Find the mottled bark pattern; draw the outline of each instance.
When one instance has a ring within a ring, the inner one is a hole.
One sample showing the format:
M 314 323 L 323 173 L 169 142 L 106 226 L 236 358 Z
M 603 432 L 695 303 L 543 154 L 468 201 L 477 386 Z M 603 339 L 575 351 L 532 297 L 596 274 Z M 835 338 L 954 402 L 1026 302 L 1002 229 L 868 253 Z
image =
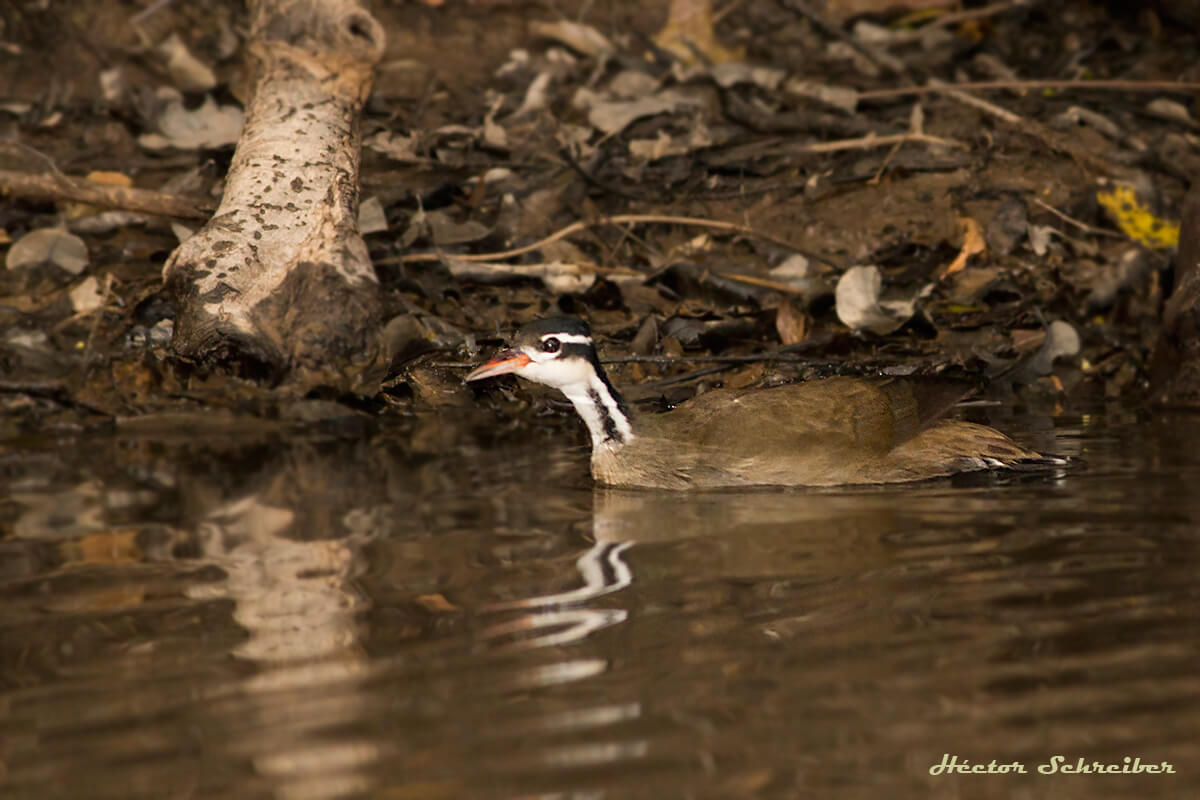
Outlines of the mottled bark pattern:
M 383 52 L 384 36 L 379 24 L 352 0 L 255 0 L 249 4 L 252 31 L 249 52 L 254 84 L 244 126 L 226 181 L 219 210 L 202 230 L 178 247 L 166 264 L 163 277 L 178 309 L 173 348 L 184 359 L 215 367 L 225 360 L 251 361 L 301 387 L 324 383 L 352 389 L 362 381 L 362 368 L 376 359 L 382 310 L 381 292 L 364 242 L 357 230 L 360 112 L 370 87 L 373 68 Z

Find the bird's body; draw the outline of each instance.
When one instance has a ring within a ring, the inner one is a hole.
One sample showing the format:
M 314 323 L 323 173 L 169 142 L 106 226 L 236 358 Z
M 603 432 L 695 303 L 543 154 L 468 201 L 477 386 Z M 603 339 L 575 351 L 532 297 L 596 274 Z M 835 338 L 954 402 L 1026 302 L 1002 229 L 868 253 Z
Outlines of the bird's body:
M 904 379 L 829 378 L 763 389 L 709 391 L 667 413 L 632 416 L 600 367 L 586 324 L 570 317 L 534 322 L 519 331 L 514 345 L 468 376 L 468 381 L 510 372 L 561 389 L 587 424 L 592 437 L 592 475 L 607 485 L 685 490 L 745 486 L 820 486 L 891 483 L 920 480 L 969 471 L 1054 461 L 1022 447 L 994 428 L 939 417 L 964 392 Z
M 828 486 L 913 481 L 1040 458 L 994 429 L 962 421 L 940 420 L 921 428 L 917 406 L 905 381 L 878 382 L 851 378 L 831 378 L 756 390 L 713 390 L 669 412 L 634 418 L 634 438 L 622 446 L 593 448 L 592 473 L 597 480 L 608 485 L 687 489 L 758 485 Z M 796 413 L 802 408 L 823 409 L 825 413 Z

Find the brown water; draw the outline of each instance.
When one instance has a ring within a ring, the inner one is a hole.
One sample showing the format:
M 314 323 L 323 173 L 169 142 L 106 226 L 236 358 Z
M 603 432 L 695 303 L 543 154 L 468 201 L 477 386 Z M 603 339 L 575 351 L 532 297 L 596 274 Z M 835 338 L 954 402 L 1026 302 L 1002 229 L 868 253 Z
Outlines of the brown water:
M 386 435 L 335 436 L 182 428 L 0 446 L 0 798 L 617 798 L 856 797 L 873 798 L 1200 797 L 1200 589 L 1200 417 L 1100 416 L 996 419 L 1026 443 L 1086 459 L 1087 469 L 1011 482 L 947 482 L 874 490 L 676 494 L 592 490 L 579 440 L 554 419 L 524 443 L 513 432 L 491 445 L 428 418 Z M 1174 774 L 1040 774 L 1054 756 L 1122 765 L 1125 757 L 1174 767 Z M 931 775 L 946 753 L 973 764 L 1022 762 L 1027 774 Z

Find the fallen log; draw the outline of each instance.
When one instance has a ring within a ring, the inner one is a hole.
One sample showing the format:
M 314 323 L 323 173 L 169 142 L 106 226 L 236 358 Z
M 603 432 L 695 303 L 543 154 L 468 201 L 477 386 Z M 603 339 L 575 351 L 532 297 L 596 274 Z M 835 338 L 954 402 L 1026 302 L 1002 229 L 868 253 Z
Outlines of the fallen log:
M 354 0 L 251 0 L 248 4 L 251 33 L 248 48 L 252 93 L 219 208 L 205 226 L 175 250 L 164 267 L 164 283 L 177 311 L 172 350 L 181 360 L 207 368 L 229 369 L 303 388 L 327 384 L 343 389 L 368 388 L 370 367 L 379 361 L 383 302 L 379 284 L 357 225 L 360 148 L 360 112 L 370 89 L 373 69 L 384 51 L 382 26 Z

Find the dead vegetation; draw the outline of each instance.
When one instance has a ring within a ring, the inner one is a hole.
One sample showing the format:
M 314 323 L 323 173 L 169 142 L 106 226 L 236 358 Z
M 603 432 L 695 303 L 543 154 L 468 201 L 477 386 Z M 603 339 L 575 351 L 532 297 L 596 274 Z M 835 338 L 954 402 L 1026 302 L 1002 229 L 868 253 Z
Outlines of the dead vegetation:
M 228 168 L 250 93 L 245 72 L 248 25 L 233 2 L 200 14 L 192 4 L 18 0 L 0 15 L 0 154 L 0 248 L 0 402 L 6 410 L 4 435 L 51 426 L 84 426 L 154 413 L 222 409 L 286 418 L 297 400 L 336 399 L 318 414 L 386 415 L 468 402 L 460 371 L 493 338 L 539 315 L 566 312 L 588 316 L 641 400 L 675 402 L 711 381 L 740 385 L 838 372 L 968 372 L 991 377 L 994 390 L 1061 404 L 1142 397 L 1172 272 L 1182 197 L 1200 167 L 1197 38 L 1182 6 L 1124 14 L 1090 3 L 888 3 L 886 10 L 780 0 L 533 5 L 515 2 L 378 3 L 371 7 L 389 41 L 362 117 L 361 207 L 357 221 L 380 287 L 379 308 L 363 317 L 341 302 L 323 304 L 329 317 L 377 329 L 387 359 L 369 368 L 329 362 L 299 385 L 274 370 L 255 372 L 225 349 L 187 347 L 188 292 L 163 293 L 163 267 L 196 218 L 229 198 Z M 291 321 L 293 332 L 321 322 L 321 303 Z

